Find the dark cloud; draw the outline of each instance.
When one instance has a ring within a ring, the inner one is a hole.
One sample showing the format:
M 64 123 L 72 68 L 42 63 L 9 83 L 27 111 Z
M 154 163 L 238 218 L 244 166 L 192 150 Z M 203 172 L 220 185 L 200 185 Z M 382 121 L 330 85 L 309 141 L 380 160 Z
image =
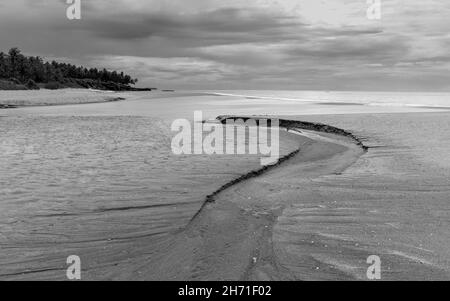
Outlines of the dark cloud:
M 298 18 L 290 17 L 258 10 L 230 8 L 222 8 L 193 14 L 163 13 L 131 13 L 127 12 L 101 16 L 88 15 L 83 22 L 78 23 L 77 29 L 105 38 L 123 40 L 144 39 L 154 37 L 162 37 L 170 39 L 178 39 L 186 41 L 193 40 L 197 46 L 204 44 L 229 44 L 241 42 L 280 40 L 286 37 L 294 27 L 298 29 L 302 25 Z
M 65 16 L 66 2 L 62 0 L 55 1 L 35 0 L 1 0 L 0 5 L 0 41 L 3 48 L 18 46 L 28 53 L 65 60 L 82 65 L 121 69 L 141 78 L 142 84 L 205 88 L 287 88 L 346 89 L 366 87 L 373 89 L 398 86 L 410 88 L 408 81 L 424 88 L 449 88 L 443 79 L 448 77 L 450 39 L 446 29 L 450 28 L 450 19 L 445 16 L 450 10 L 450 3 L 434 0 L 428 6 L 418 0 L 412 0 L 398 8 L 393 1 L 385 3 L 381 21 L 368 21 L 364 14 L 365 5 L 359 0 L 348 0 L 328 5 L 312 0 L 301 0 L 301 10 L 292 9 L 299 3 L 295 0 L 283 0 L 278 3 L 259 0 L 246 1 L 192 0 L 128 0 L 92 0 L 82 1 L 82 21 L 69 21 Z M 420 81 L 425 73 L 429 78 Z

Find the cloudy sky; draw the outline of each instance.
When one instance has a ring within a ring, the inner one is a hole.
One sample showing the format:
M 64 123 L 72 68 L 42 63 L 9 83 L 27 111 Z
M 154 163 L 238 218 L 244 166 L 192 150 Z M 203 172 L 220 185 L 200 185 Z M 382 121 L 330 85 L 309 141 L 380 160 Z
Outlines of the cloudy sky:
M 183 89 L 304 89 L 335 90 L 397 90 L 450 91 L 450 0 L 381 0 L 382 10 L 381 20 L 369 20 L 367 16 L 368 0 L 115 0 L 82 0 L 82 20 L 69 21 L 66 16 L 66 0 L 0 0 L 0 44 L 3 51 L 14 46 L 20 47 L 24 53 L 95 67 L 123 70 L 140 79 L 142 86 Z

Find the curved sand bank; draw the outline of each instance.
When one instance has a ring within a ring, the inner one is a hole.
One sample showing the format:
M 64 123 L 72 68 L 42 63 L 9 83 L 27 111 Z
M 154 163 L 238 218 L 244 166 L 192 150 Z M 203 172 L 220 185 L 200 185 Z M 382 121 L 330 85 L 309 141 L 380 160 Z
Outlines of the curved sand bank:
M 289 125 L 288 130 L 298 138 L 300 148 L 281 159 L 278 164 L 251 172 L 227 184 L 206 198 L 205 204 L 188 226 L 187 228 L 153 246 L 151 253 L 139 266 L 133 275 L 124 275 L 118 270 L 112 274 L 121 278 L 131 277 L 137 279 L 160 280 L 249 280 L 272 279 L 276 280 L 297 279 L 289 270 L 282 267 L 283 259 L 277 250 L 273 232 L 276 221 L 285 206 L 298 201 L 296 197 L 300 196 L 299 186 L 287 183 L 289 179 L 306 179 L 320 175 L 340 173 L 357 160 L 366 150 L 360 141 L 349 133 L 339 129 L 316 124 L 317 131 L 310 131 L 311 124 L 285 120 L 281 122 L 283 127 Z
M 430 128 L 422 125 L 425 120 L 436 120 L 438 116 L 378 116 L 300 117 L 313 122 L 324 122 L 348 129 L 362 136 L 370 137 L 366 143 L 378 146 L 363 156 L 364 151 L 350 136 L 292 128 L 291 135 L 298 140 L 300 151 L 287 161 L 257 177 L 226 187 L 212 196 L 215 202 L 208 202 L 186 229 L 160 238 L 135 235 L 129 239 L 110 241 L 89 241 L 67 245 L 52 242 L 50 252 L 36 253 L 26 243 L 22 249 L 15 245 L 8 245 L 10 254 L 19 254 L 8 258 L 12 267 L 20 266 L 20 250 L 31 258 L 27 263 L 29 270 L 15 269 L 0 275 L 1 279 L 52 279 L 65 280 L 65 256 L 79 253 L 83 259 L 82 279 L 87 280 L 186 280 L 255 279 L 304 280 L 323 280 L 364 279 L 367 268 L 366 258 L 370 255 L 381 255 L 383 279 L 450 279 L 435 259 L 444 258 L 447 234 L 445 225 L 448 200 L 448 187 L 439 176 L 431 182 L 414 168 L 406 172 L 404 163 L 414 162 L 414 158 L 397 144 L 382 139 L 393 136 L 398 142 L 405 132 L 392 133 L 391 121 L 415 130 L 412 136 L 416 142 L 417 130 Z M 126 220 L 131 220 L 142 227 L 142 220 L 136 220 L 136 215 L 125 215 L 126 219 L 120 220 L 120 228 L 126 227 Z M 33 262 L 41 262 L 46 264 L 33 269 Z M 361 126 L 358 120 L 370 123 L 374 126 Z M 420 136 L 426 137 L 428 154 L 429 137 L 424 132 Z M 411 120 L 415 120 L 422 126 L 411 126 Z M 376 127 L 377 131 L 358 130 Z M 148 215 L 148 211 L 138 210 L 139 214 Z M 447 114 L 441 119 L 448 122 Z M 347 117 L 352 122 L 344 123 Z M 411 145 L 409 140 L 402 145 Z M 390 145 L 383 148 L 377 145 Z
M 403 183 L 393 180 L 390 186 L 376 177 L 358 178 L 361 160 L 354 169 L 353 165 L 367 149 L 357 137 L 344 130 L 343 135 L 338 134 L 341 130 L 323 125 L 298 121 L 287 121 L 291 126 L 296 124 L 303 128 L 290 127 L 305 137 L 300 153 L 281 168 L 273 170 L 259 177 L 234 186 L 217 195 L 216 202 L 208 205 L 188 231 L 190 238 L 194 238 L 203 260 L 195 261 L 193 274 L 186 274 L 184 279 L 293 280 L 367 280 L 368 258 L 373 255 L 380 256 L 382 264 L 382 280 L 449 280 L 450 276 L 443 257 L 433 245 L 423 245 L 414 239 L 417 234 L 416 224 L 422 225 L 423 231 L 430 231 L 426 211 L 419 211 L 419 215 L 415 215 L 417 204 L 414 195 L 440 200 L 439 191 L 431 193 L 428 186 L 424 196 L 420 189 L 407 192 Z M 422 199 L 420 203 L 432 210 L 429 199 Z M 439 229 L 427 234 L 432 237 L 440 235 Z M 325 133 L 310 130 L 312 125 L 318 129 L 325 129 Z M 374 175 L 379 174 L 380 170 L 373 170 Z M 408 244 L 402 242 L 412 237 Z M 363 165 L 375 159 L 371 157 Z M 381 185 L 385 187 L 372 190 Z M 187 238 L 185 244 L 190 245 Z
M 300 151 L 287 162 L 281 163 L 280 168 L 272 169 L 260 176 L 232 186 L 214 196 L 214 202 L 209 202 L 185 230 L 159 246 L 154 254 L 165 254 L 149 258 L 145 268 L 139 268 L 140 278 L 163 280 L 367 280 L 368 256 L 375 255 L 381 258 L 382 280 L 449 280 L 450 276 L 445 267 L 439 264 L 439 257 L 435 252 L 411 240 L 408 246 L 397 235 L 402 235 L 406 239 L 412 235 L 406 226 L 412 222 L 408 207 L 398 210 L 409 196 L 402 192 L 403 188 L 394 182 L 393 187 L 372 191 L 370 187 L 383 184 L 370 177 L 358 180 L 354 187 L 351 183 L 359 175 L 357 171 L 366 157 L 361 158 L 366 149 L 358 138 L 346 131 L 341 135 L 339 129 L 315 123 L 315 127 L 325 132 L 310 131 L 312 123 L 289 121 L 291 125 L 303 125 L 308 129 L 289 127 L 299 133 Z M 387 206 L 391 208 L 392 213 L 385 212 Z

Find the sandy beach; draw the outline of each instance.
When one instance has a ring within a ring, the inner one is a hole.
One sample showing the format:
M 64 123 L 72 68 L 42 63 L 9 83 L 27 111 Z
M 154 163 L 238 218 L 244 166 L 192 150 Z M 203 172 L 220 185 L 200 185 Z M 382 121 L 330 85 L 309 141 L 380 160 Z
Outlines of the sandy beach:
M 127 101 L 81 105 L 29 107 L 3 111 L 1 119 L 1 168 L 8 171 L 0 176 L 2 196 L 0 203 L 1 280 L 65 280 L 66 256 L 77 253 L 83 260 L 83 280 L 366 280 L 367 257 L 374 254 L 382 259 L 382 280 L 448 280 L 450 268 L 448 209 L 448 178 L 450 167 L 448 156 L 449 113 L 442 110 L 424 110 L 390 114 L 381 112 L 360 113 L 364 105 L 344 106 L 352 114 L 300 115 L 303 110 L 344 110 L 342 105 L 276 103 L 276 111 L 271 101 L 259 107 L 259 111 L 275 113 L 290 130 L 281 132 L 281 163 L 271 168 L 262 168 L 256 156 L 172 156 L 170 149 L 170 122 L 177 117 L 190 116 L 193 107 L 203 109 L 206 118 L 228 115 L 251 116 L 255 109 L 252 100 L 235 101 L 231 98 L 213 96 L 191 92 L 148 99 L 146 95 L 133 93 Z M 287 111 L 297 112 L 288 116 L 282 114 Z M 225 111 L 222 102 L 230 104 Z
M 362 177 L 361 169 L 366 168 L 385 155 L 380 153 L 386 151 L 373 148 L 367 154 L 353 143 L 340 137 L 308 132 L 299 154 L 283 166 L 264 175 L 235 186 L 218 196 L 216 203 L 210 205 L 193 228 L 211 249 L 217 250 L 217 256 L 211 256 L 206 268 L 210 273 L 203 279 L 278 280 L 366 280 L 367 263 L 365 259 L 372 255 L 381 256 L 383 265 L 383 280 L 450 280 L 449 265 L 449 253 L 443 245 L 448 246 L 449 237 L 445 230 L 437 234 L 435 230 L 444 220 L 436 220 L 437 216 L 446 216 L 448 187 L 435 188 L 418 186 L 421 181 L 405 180 L 404 175 L 389 183 L 377 181 L 374 170 L 370 170 L 371 176 Z M 249 257 L 246 268 L 238 271 L 228 268 L 235 258 L 223 252 L 230 245 L 238 248 L 229 253 Z M 425 214 L 421 202 L 426 200 L 428 208 L 436 208 L 436 212 Z M 236 240 L 235 236 L 227 237 L 225 233 L 241 233 L 241 238 Z M 221 239 L 214 239 L 217 235 L 216 231 L 221 233 Z M 227 271 L 217 278 L 218 271 Z M 306 118 L 316 120 L 321 118 Z
M 37 91 L 31 90 L 16 90 L 12 91 L 4 90 L 0 90 L 0 108 L 15 108 L 19 107 L 42 106 L 67 105 L 76 104 L 87 104 L 107 102 L 124 100 L 124 98 L 130 95 L 125 92 L 120 92 L 80 89 L 62 89 L 58 90 L 41 90 Z
M 336 166 L 329 166 L 335 172 L 350 164 L 365 151 L 354 138 L 324 133 L 322 137 L 306 130 L 301 132 L 292 124 L 288 133 L 282 135 L 283 143 L 291 141 L 295 147 L 290 147 L 275 166 L 258 168 L 246 174 L 236 177 L 223 185 L 210 195 L 206 196 L 193 216 L 183 227 L 160 238 L 134 236 L 131 242 L 120 242 L 112 248 L 117 255 L 105 255 L 103 248 L 86 236 L 87 250 L 73 250 L 70 243 L 64 243 L 54 255 L 47 254 L 45 262 L 57 262 L 61 253 L 80 252 L 83 256 L 101 260 L 106 259 L 110 264 L 100 265 L 85 272 L 85 279 L 97 279 L 107 275 L 109 279 L 140 279 L 155 280 L 256 279 L 286 279 L 281 275 L 261 275 L 261 271 L 257 270 L 256 263 L 260 264 L 262 257 L 273 256 L 273 254 L 264 254 L 273 248 L 271 244 L 274 221 L 277 217 L 275 212 L 280 210 L 283 205 L 260 199 L 260 194 L 268 194 L 275 189 L 248 186 L 248 182 L 254 178 L 274 172 L 279 169 L 284 171 L 298 161 L 321 160 L 326 159 L 342 152 L 346 153 Z M 14 261 L 5 266 L 11 266 L 10 273 L 1 275 L 9 279 L 34 279 L 38 274 L 41 279 L 60 279 L 60 269 L 33 268 L 30 272 L 14 272 Z M 234 190 L 242 185 L 249 189 L 245 204 L 236 204 L 243 196 Z M 39 244 L 34 247 L 38 252 L 47 253 Z M 277 181 L 285 181 L 289 176 L 282 174 Z M 114 257 L 115 264 L 111 267 L 110 256 Z M 162 271 L 166 276 L 161 279 Z M 16 247 L 10 250 L 16 252 Z M 325 140 L 338 142 L 331 143 Z M 109 239 L 110 242 L 118 239 Z M 83 254 L 88 250 L 89 254 Z M 139 264 L 144 261 L 144 265 Z
M 300 186 L 289 185 L 290 179 L 295 178 L 296 182 L 300 179 L 341 172 L 363 155 L 366 151 L 352 139 L 344 136 L 296 129 L 292 126 L 292 131 L 301 130 L 301 134 L 293 133 L 299 144 L 299 152 L 276 167 L 267 171 L 261 176 L 253 177 L 235 185 L 217 195 L 212 202 L 208 203 L 183 232 L 176 236 L 170 246 L 165 252 L 169 253 L 169 262 L 150 262 L 149 268 L 142 270 L 143 274 L 154 274 L 150 271 L 172 271 L 165 280 L 179 280 L 183 279 L 196 280 L 298 280 L 302 278 L 287 267 L 277 250 L 277 243 L 274 228 L 285 207 L 295 203 L 295 198 L 301 196 Z M 304 279 L 310 279 L 312 271 L 304 271 Z M 305 262 L 299 253 L 297 265 Z M 149 279 L 157 280 L 153 276 Z M 312 168 L 310 164 L 317 165 Z M 305 168 L 305 163 L 310 166 Z

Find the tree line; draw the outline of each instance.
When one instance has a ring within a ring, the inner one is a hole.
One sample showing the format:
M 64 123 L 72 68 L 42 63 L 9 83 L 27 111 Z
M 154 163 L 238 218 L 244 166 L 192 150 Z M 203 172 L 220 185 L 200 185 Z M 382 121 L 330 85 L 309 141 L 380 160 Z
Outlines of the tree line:
M 0 51 L 0 78 L 7 79 L 15 79 L 23 83 L 32 80 L 37 83 L 63 82 L 68 79 L 87 79 L 105 82 L 111 82 L 125 85 L 136 84 L 138 80 L 133 78 L 129 75 L 122 73 L 124 72 L 109 71 L 105 69 L 100 70 L 96 68 L 87 68 L 66 63 L 60 63 L 55 61 L 45 62 L 40 56 L 24 56 L 18 48 L 12 48 L 6 53 Z

